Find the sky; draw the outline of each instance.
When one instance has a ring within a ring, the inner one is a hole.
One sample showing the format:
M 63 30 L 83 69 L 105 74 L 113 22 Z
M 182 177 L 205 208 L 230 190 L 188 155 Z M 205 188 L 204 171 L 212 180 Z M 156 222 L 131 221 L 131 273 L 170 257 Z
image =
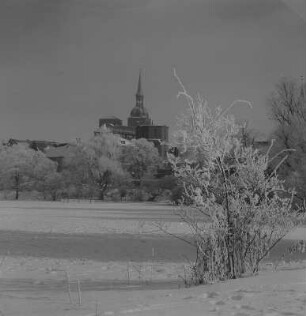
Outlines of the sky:
M 245 99 L 253 104 L 252 110 L 244 104 L 238 104 L 233 110 L 240 120 L 249 121 L 249 125 L 264 134 L 269 133 L 274 125 L 268 118 L 267 99 L 278 81 L 284 76 L 299 79 L 306 71 L 306 0 L 4 0 L 0 0 L 0 140 L 9 138 L 64 141 L 71 141 L 76 138 L 87 139 L 91 137 L 100 117 L 114 115 L 122 119 L 124 123 L 134 105 L 138 74 L 141 68 L 145 104 L 155 124 L 167 124 L 172 134 L 178 114 L 185 108 L 185 101 L 177 98 L 179 87 L 173 75 L 174 67 L 190 93 L 202 95 L 211 106 L 227 106 L 237 99 Z

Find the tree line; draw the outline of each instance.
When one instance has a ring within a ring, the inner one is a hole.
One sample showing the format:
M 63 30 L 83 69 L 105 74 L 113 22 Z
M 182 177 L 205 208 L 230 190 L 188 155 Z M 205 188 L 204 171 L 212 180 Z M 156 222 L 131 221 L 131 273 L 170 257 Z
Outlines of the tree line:
M 138 200 L 149 199 L 153 200 L 165 191 L 172 189 L 176 186 L 174 176 L 166 176 L 161 179 L 156 177 L 157 170 L 161 167 L 162 161 L 155 146 L 145 139 L 134 139 L 123 145 L 120 137 L 106 130 L 101 135 L 95 136 L 87 141 L 75 143 L 66 148 L 64 157 L 60 167 L 57 162 L 50 160 L 44 152 L 19 144 L 11 146 L 1 145 L 0 150 L 0 191 L 8 193 L 14 192 L 14 198 L 19 199 L 21 193 L 27 193 L 34 198 L 34 192 L 40 198 L 53 200 L 64 199 L 99 199 L 103 201 L 106 197 L 115 200 L 129 199 Z

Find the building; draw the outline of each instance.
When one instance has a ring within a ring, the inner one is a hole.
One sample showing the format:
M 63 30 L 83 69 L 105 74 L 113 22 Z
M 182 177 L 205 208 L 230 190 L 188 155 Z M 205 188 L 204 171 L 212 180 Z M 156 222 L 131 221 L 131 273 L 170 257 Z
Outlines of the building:
M 129 140 L 135 138 L 135 128 L 127 126 L 122 125 L 122 120 L 114 116 L 109 116 L 111 117 L 104 117 L 99 119 L 99 127 L 98 129 L 94 131 L 94 135 L 96 136 L 102 133 L 105 128 L 106 128 L 112 131 L 112 133 L 120 136 L 125 139 Z
M 162 125 L 142 125 L 136 127 L 136 139 L 143 138 L 144 138 L 153 143 L 154 145 L 158 150 L 160 156 L 165 158 L 167 157 L 167 153 L 169 149 L 168 140 L 168 133 L 169 129 L 168 126 Z
M 158 139 L 163 142 L 168 142 L 168 134 L 169 130 L 168 126 L 162 125 L 141 125 L 136 127 L 136 139 L 141 138 L 145 138 L 149 140 Z
M 94 135 L 98 135 L 104 132 L 105 127 L 110 130 L 115 134 L 125 139 L 129 140 L 133 139 L 144 138 L 153 143 L 158 150 L 160 155 L 165 158 L 168 148 L 168 136 L 169 130 L 168 126 L 162 125 L 154 125 L 153 121 L 150 117 L 148 110 L 144 107 L 144 96 L 142 88 L 142 82 L 141 71 L 139 74 L 136 93 L 136 103 L 130 112 L 130 114 L 127 120 L 127 125 L 122 125 L 122 120 L 114 116 L 103 117 L 99 119 L 99 128 L 94 131 Z
M 108 117 L 104 117 L 99 119 L 99 128 L 105 125 L 106 127 L 110 128 L 116 126 L 122 126 L 122 120 L 114 116 L 110 116 Z
M 130 115 L 128 118 L 128 127 L 135 128 L 135 130 L 137 126 L 146 125 L 153 125 L 153 123 L 149 116 L 149 114 L 147 110 L 144 106 L 144 97 L 142 89 L 141 74 L 140 72 L 139 74 L 138 83 L 137 87 L 136 98 L 136 104 L 132 110 L 131 109 Z
M 107 129 L 111 131 L 114 134 L 118 135 L 123 138 L 129 140 L 134 139 L 136 135 L 135 133 L 135 129 L 127 126 L 121 125 L 113 126 L 105 125 L 98 128 L 98 129 L 94 131 L 94 135 L 97 136 L 103 133 L 105 129 Z

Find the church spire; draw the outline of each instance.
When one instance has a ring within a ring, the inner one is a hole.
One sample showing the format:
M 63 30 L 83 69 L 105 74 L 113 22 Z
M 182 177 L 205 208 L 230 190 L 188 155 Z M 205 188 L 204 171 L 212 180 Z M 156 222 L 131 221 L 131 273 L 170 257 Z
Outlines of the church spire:
M 141 71 L 140 69 L 139 74 L 137 89 L 136 96 L 143 96 L 142 88 L 141 77 Z
M 142 90 L 141 75 L 141 69 L 139 72 L 138 85 L 137 84 L 136 100 L 136 107 L 138 107 L 143 108 L 144 104 L 143 105 L 144 98 Z
M 152 125 L 152 122 L 149 116 L 148 112 L 144 106 L 144 97 L 142 89 L 142 73 L 140 69 L 138 80 L 136 94 L 136 103 L 135 107 L 131 110 L 130 115 L 128 119 L 128 126 L 131 127 L 135 128 L 138 126 L 148 125 Z

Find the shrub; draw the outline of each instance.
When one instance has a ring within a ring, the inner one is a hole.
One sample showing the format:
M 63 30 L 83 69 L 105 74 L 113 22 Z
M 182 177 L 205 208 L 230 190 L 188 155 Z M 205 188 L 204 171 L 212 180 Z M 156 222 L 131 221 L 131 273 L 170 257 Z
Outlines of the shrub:
M 179 216 L 188 226 L 192 235 L 192 240 L 197 252 L 197 257 L 191 268 L 189 277 L 191 282 L 197 284 L 239 277 L 248 272 L 254 273 L 258 271 L 259 263 L 280 240 L 294 227 L 298 224 L 299 216 L 291 210 L 292 195 L 285 191 L 282 181 L 277 177 L 277 168 L 268 177 L 266 171 L 269 164 L 269 151 L 264 156 L 252 147 L 245 147 L 239 138 L 239 128 L 234 119 L 219 108 L 212 110 L 205 101 L 199 97 L 195 99 L 187 93 L 180 79 L 176 76 L 182 89 L 179 95 L 186 98 L 188 106 L 187 112 L 179 123 L 179 129 L 175 136 L 176 144 L 180 152 L 179 157 L 170 156 L 169 158 L 176 176 L 183 188 L 183 196 L 180 202 Z

